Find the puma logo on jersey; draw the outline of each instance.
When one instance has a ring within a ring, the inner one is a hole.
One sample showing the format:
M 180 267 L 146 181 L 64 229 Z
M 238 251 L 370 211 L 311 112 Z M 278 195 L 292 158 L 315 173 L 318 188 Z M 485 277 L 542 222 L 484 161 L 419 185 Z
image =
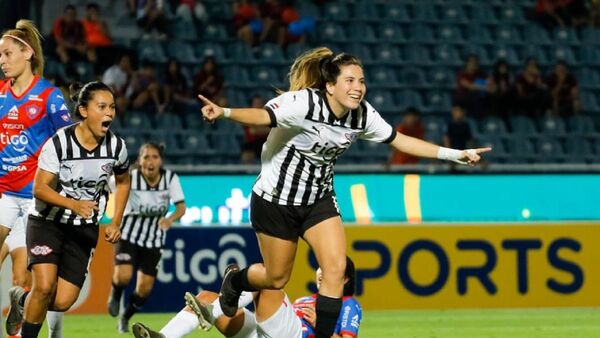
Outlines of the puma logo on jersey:
M 317 128 L 316 126 L 312 126 L 312 129 L 316 131 L 319 137 L 321 136 L 321 129 L 323 128 Z

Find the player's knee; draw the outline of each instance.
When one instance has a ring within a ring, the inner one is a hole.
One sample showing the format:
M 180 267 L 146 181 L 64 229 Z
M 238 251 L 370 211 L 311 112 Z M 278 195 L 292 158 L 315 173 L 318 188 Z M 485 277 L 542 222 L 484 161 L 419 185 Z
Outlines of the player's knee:
M 54 282 L 47 282 L 45 283 L 37 283 L 31 290 L 31 296 L 36 298 L 39 299 L 50 299 L 52 296 L 56 288 L 56 283 Z
M 325 266 L 321 267 L 323 273 L 323 277 L 325 278 L 329 278 L 337 280 L 343 280 L 346 266 L 346 262 L 345 259 L 343 260 L 337 260 L 332 262 Z
M 61 298 L 57 297 L 54 302 L 52 309 L 53 311 L 64 312 L 69 310 L 71 306 L 75 303 L 76 299 Z
M 218 298 L 218 294 L 208 291 L 201 291 L 200 293 L 196 295 L 196 297 L 201 303 L 205 304 L 209 304 L 211 303 Z
M 277 289 L 281 289 L 285 287 L 289 280 L 289 274 L 288 274 L 282 273 L 284 274 L 275 274 L 270 276 L 270 281 L 271 283 L 270 288 Z

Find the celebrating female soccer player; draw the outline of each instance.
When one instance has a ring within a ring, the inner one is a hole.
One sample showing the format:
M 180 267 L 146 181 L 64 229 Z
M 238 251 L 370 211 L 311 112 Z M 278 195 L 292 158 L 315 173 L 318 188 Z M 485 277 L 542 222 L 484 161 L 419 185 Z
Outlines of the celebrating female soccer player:
M 397 150 L 416 156 L 450 160 L 465 164 L 473 164 L 480 160 L 480 153 L 492 150 L 488 148 L 463 150 L 449 149 L 397 133 L 364 98 L 366 88 L 362 65 L 358 58 L 344 53 L 334 55 L 329 48 L 317 48 L 307 52 L 297 58 L 291 68 L 289 91 L 269 101 L 263 109 L 237 109 L 223 108 L 200 96 L 205 105 L 202 109 L 203 117 L 211 122 L 223 117 L 246 125 L 267 125 L 273 127 L 263 148 L 261 172 L 254 186 L 251 201 L 251 222 L 256 231 L 264 263 L 252 265 L 240 271 L 236 266 L 231 266 L 223 279 L 220 300 L 224 313 L 229 316 L 236 314 L 239 295 L 243 291 L 284 288 L 291 274 L 298 240 L 301 236 L 313 249 L 323 273 L 323 280 L 316 302 L 316 338 L 329 338 L 334 331 L 341 306 L 346 252 L 346 240 L 333 187 L 333 168 L 337 158 L 358 138 L 391 144 Z
M 134 324 L 133 329 L 134 336 L 138 338 L 181 338 L 194 331 L 199 326 L 206 331 L 210 330 L 214 325 L 226 337 L 244 338 L 271 337 L 303 338 L 314 337 L 315 315 L 314 306 L 316 295 L 302 297 L 291 304 L 286 294 L 280 290 L 265 290 L 255 293 L 244 292 L 240 300 L 239 308 L 233 318 L 224 317 L 218 299 L 218 294 L 208 291 L 203 291 L 195 297 L 191 293 L 186 293 L 185 299 L 188 306 L 181 311 L 164 327 L 158 332 L 154 331 L 140 323 Z M 351 259 L 347 256 L 344 277 L 343 302 L 343 310 L 337 319 L 335 332 L 333 337 L 346 338 L 357 338 L 362 316 L 362 309 L 358 301 L 354 296 L 355 284 L 355 267 Z M 254 299 L 256 311 L 254 314 L 243 307 Z M 320 288 L 322 277 L 321 269 L 318 269 L 316 275 L 317 288 Z
M 114 269 L 111 294 L 108 303 L 108 312 L 114 317 L 119 314 L 120 301 L 123 291 L 130 282 L 134 270 L 132 266 L 137 265 L 137 279 L 135 291 L 131 297 L 119 322 L 118 329 L 121 333 L 128 332 L 128 321 L 143 304 L 149 296 L 158 271 L 157 267 L 161 257 L 161 249 L 165 240 L 166 232 L 174 222 L 183 216 L 186 210 L 183 192 L 177 174 L 162 168 L 163 151 L 159 145 L 152 143 L 146 143 L 140 147 L 138 160 L 139 168 L 132 171 L 131 176 L 131 191 L 123 220 L 121 224 L 121 239 L 115 247 Z M 175 212 L 166 217 L 170 202 L 176 206 Z
M 62 129 L 44 144 L 40 156 L 33 188 L 35 207 L 28 219 L 26 237 L 29 267 L 32 271 L 32 290 L 27 293 L 19 287 L 17 296 L 11 298 L 11 312 L 15 312 L 24 305 L 24 321 L 21 334 L 23 338 L 37 337 L 47 310 L 67 311 L 76 300 L 83 285 L 99 233 L 98 222 L 104 213 L 108 196 L 108 179 L 114 173 L 116 177 L 115 216 L 106 229 L 105 240 L 113 244 L 120 238 L 119 221 L 123 215 L 130 188 L 129 164 L 125 142 L 108 129 L 115 115 L 115 105 L 113 93 L 109 87 L 99 82 L 92 82 L 87 84 L 71 97 L 77 102 L 75 112 L 82 122 Z
M 60 128 L 72 123 L 61 92 L 49 82 L 41 78 L 43 74 L 44 64 L 40 33 L 32 22 L 27 20 L 18 20 L 16 28 L 5 31 L 0 38 L 0 67 L 7 80 L 0 82 L 0 116 L 2 120 L 0 127 L 0 208 L 0 244 L 2 248 L 1 261 L 10 253 L 13 265 L 13 283 L 23 287 L 28 286 L 27 253 L 25 246 L 25 226 L 29 208 L 32 203 L 32 187 L 37 165 L 39 151 L 45 141 Z M 9 334 L 15 334 L 18 328 L 6 327 Z

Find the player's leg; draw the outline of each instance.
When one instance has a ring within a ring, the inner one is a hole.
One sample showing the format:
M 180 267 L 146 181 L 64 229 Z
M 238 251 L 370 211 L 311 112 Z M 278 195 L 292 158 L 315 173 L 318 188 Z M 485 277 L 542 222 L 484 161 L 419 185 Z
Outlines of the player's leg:
M 219 331 L 227 336 L 233 336 L 237 334 L 243 337 L 247 333 L 252 331 L 255 326 L 256 321 L 253 314 L 244 318 L 243 316 L 246 311 L 241 311 L 254 300 L 254 296 L 259 293 L 242 292 L 238 305 L 238 312 L 231 318 L 224 315 L 218 299 L 218 294 L 207 291 L 203 291 L 195 296 L 188 292 L 185 295 L 186 306 L 185 310 L 194 312 L 198 317 L 199 321 L 199 325 L 203 330 L 208 331 L 215 325 Z
M 323 278 L 316 303 L 316 338 L 329 338 L 334 332 L 338 317 L 341 309 L 346 259 L 346 240 L 344 228 L 340 218 L 334 194 L 330 193 L 317 202 L 303 226 L 304 232 L 303 237 L 313 250 L 323 274 Z M 324 219 L 328 215 L 333 217 Z
M 112 286 L 107 304 L 109 314 L 113 317 L 118 316 L 120 311 L 120 304 L 123 292 L 131 280 L 133 273 L 133 264 L 135 261 L 136 253 L 134 245 L 121 239 L 117 244 L 114 245 L 114 264 L 112 280 Z
M 301 338 L 303 333 L 301 321 L 295 313 L 293 306 L 285 293 L 281 290 L 261 290 L 255 300 L 257 327 L 257 332 L 261 337 L 270 338 L 284 337 L 291 338 Z

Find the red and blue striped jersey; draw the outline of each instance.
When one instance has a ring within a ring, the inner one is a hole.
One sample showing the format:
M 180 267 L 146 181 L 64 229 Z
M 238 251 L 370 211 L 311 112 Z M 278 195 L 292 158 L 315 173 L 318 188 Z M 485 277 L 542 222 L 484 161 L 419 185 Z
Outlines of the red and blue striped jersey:
M 29 87 L 20 95 L 15 95 L 12 89 L 10 80 L 0 82 L 0 193 L 25 198 L 32 198 L 32 187 L 37 167 L 38 157 L 43 144 L 59 129 L 72 123 L 68 110 L 61 92 L 48 81 L 35 76 Z
M 362 309 L 357 299 L 350 296 L 344 296 L 342 300 L 342 307 L 336 324 L 335 333 L 341 336 L 346 335 L 357 337 L 362 317 Z M 293 305 L 297 316 L 299 317 L 302 323 L 302 338 L 314 338 L 315 336 L 314 328 L 304 319 L 304 315 L 301 309 L 307 306 L 315 306 L 317 294 L 310 296 L 302 297 L 296 300 Z

